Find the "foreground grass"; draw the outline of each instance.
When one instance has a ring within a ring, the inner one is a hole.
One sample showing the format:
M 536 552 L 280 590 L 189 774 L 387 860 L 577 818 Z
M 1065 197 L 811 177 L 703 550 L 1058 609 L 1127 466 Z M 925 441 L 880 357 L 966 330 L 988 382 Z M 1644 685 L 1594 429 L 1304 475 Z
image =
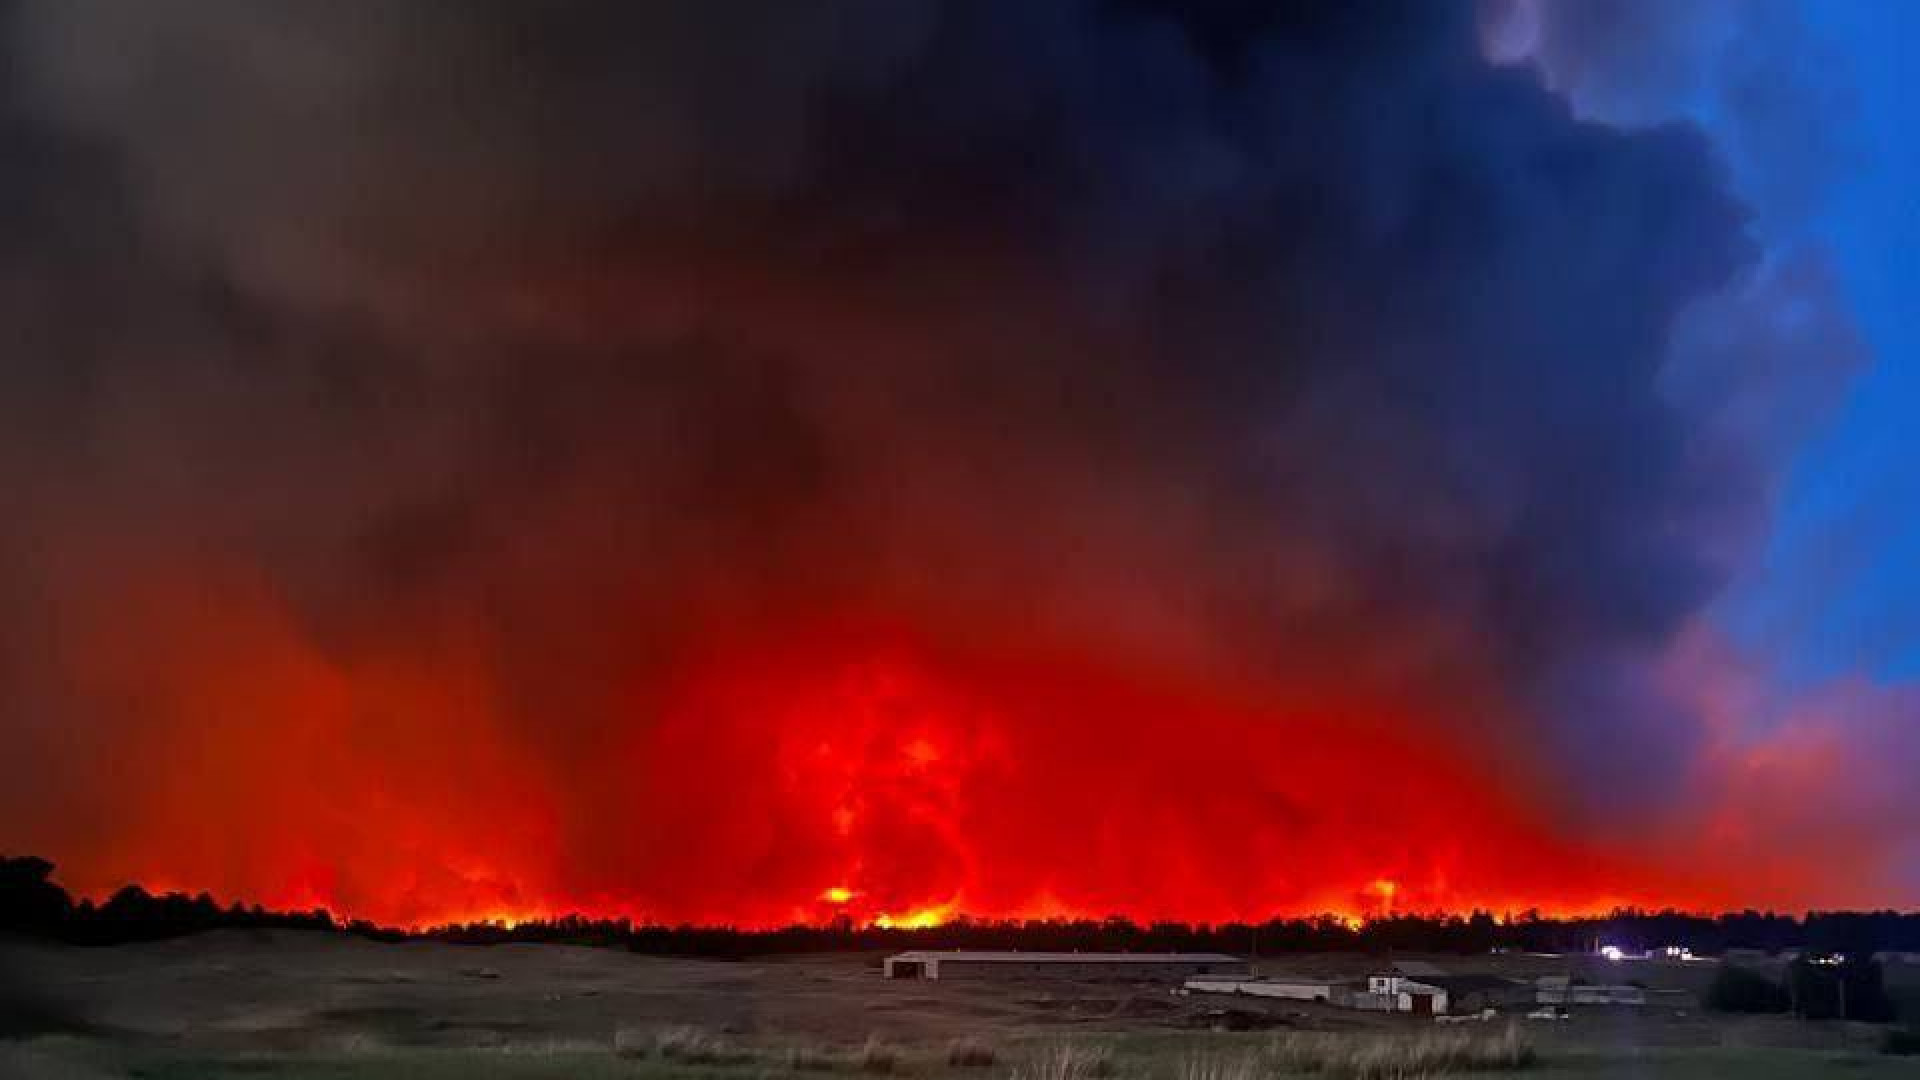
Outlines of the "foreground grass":
M 1344 1080 L 1397 1080 L 1401 1077 L 1439 1075 L 1464 1072 L 1526 1069 L 1537 1061 L 1536 1051 L 1515 1023 L 1491 1032 L 1441 1028 L 1410 1035 L 1338 1035 L 1319 1033 L 1290 1033 L 1267 1042 L 1239 1073 L 1220 1080 L 1252 1080 L 1263 1075 L 1321 1073 Z
M 723 1080 L 822 1080 L 826 1071 L 846 1076 L 895 1075 L 931 1080 L 1423 1080 L 1434 1077 L 1512 1074 L 1516 1080 L 1594 1080 L 1624 1076 L 1644 1080 L 1790 1080 L 1825 1076 L 1873 1079 L 1916 1076 L 1911 1058 L 1771 1049 L 1713 1049 L 1567 1052 L 1540 1059 L 1503 1031 L 1459 1039 L 1454 1032 L 1393 1036 L 1122 1036 L 1010 1040 L 995 1044 L 896 1046 L 873 1040 L 855 1047 L 810 1047 L 798 1043 L 752 1046 L 682 1028 L 645 1036 L 631 1036 L 622 1051 L 609 1044 L 570 1043 L 495 1049 L 431 1049 L 373 1046 L 317 1052 L 213 1055 L 137 1049 L 90 1039 L 54 1038 L 0 1044 L 0 1076 L 30 1076 L 47 1080 L 243 1080 Z

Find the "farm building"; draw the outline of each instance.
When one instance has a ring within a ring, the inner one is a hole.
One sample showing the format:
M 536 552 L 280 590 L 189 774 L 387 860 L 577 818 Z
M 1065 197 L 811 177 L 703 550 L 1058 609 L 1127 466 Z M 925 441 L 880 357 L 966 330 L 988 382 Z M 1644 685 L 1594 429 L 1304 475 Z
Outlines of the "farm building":
M 1570 1005 L 1644 1005 L 1648 1003 L 1647 992 L 1644 988 L 1631 985 L 1601 985 L 1572 982 L 1566 975 L 1543 976 L 1536 980 L 1536 999 L 1539 1004 Z
M 1329 977 L 1283 975 L 1253 976 L 1226 974 L 1210 974 L 1188 977 L 1180 991 L 1189 994 L 1223 994 L 1289 1000 L 1334 1003 L 1351 989 L 1351 980 Z
M 1530 983 L 1494 975 L 1469 974 L 1423 976 L 1419 981 L 1443 989 L 1446 994 L 1446 1012 L 1457 1014 L 1477 1013 L 1485 1009 L 1513 1008 L 1529 1006 L 1535 1003 L 1536 988 Z
M 1366 994 L 1354 994 L 1354 1007 L 1381 1011 L 1410 1013 L 1417 1016 L 1443 1015 L 1448 1011 L 1448 995 L 1446 990 L 1436 985 L 1399 974 L 1378 974 L 1368 976 Z
M 1531 1007 L 1537 991 L 1533 983 L 1491 975 L 1439 973 L 1437 966 L 1425 965 L 1436 974 L 1413 973 L 1401 967 L 1391 974 L 1376 974 L 1364 980 L 1327 976 L 1273 975 L 1205 975 L 1189 977 L 1176 993 L 1226 995 L 1323 1003 L 1362 1011 L 1413 1013 L 1417 1015 L 1473 1014 L 1488 1009 Z
M 1219 953 L 1113 953 L 909 950 L 884 960 L 885 977 L 899 979 L 975 979 L 1050 978 L 1177 981 L 1198 975 L 1223 974 L 1246 975 L 1252 971 L 1247 960 Z

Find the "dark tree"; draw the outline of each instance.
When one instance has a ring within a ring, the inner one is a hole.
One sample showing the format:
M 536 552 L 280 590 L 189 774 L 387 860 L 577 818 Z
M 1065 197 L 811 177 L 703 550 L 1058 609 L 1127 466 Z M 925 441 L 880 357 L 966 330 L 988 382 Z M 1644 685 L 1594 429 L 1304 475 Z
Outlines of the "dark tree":
M 38 857 L 0 857 L 0 930 L 37 934 L 55 934 L 66 922 L 73 910 L 68 894 L 49 880 L 54 864 Z
M 1834 964 L 1815 962 L 1803 957 L 1789 965 L 1788 978 L 1793 1007 L 1801 1015 L 1815 1019 L 1839 1018 L 1878 1023 L 1894 1019 L 1893 1004 L 1885 991 L 1882 970 L 1878 963 L 1849 957 L 1842 963 Z
M 1758 972 L 1734 965 L 1723 965 L 1708 988 L 1705 1001 L 1707 1007 L 1718 1011 L 1741 1013 L 1776 1013 L 1788 1011 L 1789 1006 L 1787 989 Z

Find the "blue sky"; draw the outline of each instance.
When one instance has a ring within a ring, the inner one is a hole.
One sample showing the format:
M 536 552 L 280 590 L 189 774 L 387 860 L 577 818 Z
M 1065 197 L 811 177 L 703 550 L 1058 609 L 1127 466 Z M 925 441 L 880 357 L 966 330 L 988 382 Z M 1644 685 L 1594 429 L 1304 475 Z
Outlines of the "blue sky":
M 1920 5 L 1899 0 L 1843 0 L 1805 8 L 1818 36 L 1832 53 L 1824 75 L 1857 104 L 1846 160 L 1820 209 L 1806 226 L 1830 251 L 1872 355 L 1872 365 L 1858 374 L 1838 412 L 1795 457 L 1762 560 L 1738 578 L 1720 608 L 1740 638 L 1771 656 L 1794 681 L 1813 681 L 1851 673 L 1888 681 L 1920 677 L 1920 483 L 1920 327 L 1914 319 L 1914 292 L 1920 278 L 1920 149 L 1912 137 L 1913 110 L 1920 87 Z

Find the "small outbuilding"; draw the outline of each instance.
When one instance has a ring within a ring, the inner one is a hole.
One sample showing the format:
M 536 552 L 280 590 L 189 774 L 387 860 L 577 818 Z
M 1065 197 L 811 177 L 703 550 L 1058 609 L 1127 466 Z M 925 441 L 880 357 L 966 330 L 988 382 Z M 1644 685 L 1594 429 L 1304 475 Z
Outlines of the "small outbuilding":
M 1448 1012 L 1448 995 L 1445 989 L 1424 980 L 1417 980 L 1397 973 L 1369 975 L 1366 997 L 1386 1006 L 1381 1011 L 1409 1013 L 1418 1016 L 1438 1016 Z M 1363 1001 L 1356 996 L 1355 1008 L 1378 1008 L 1378 1005 Z
M 1592 984 L 1572 982 L 1567 976 L 1542 976 L 1536 982 L 1536 1001 L 1543 1005 L 1626 1005 L 1639 1006 L 1648 1004 L 1647 992 L 1644 988 L 1628 984 Z
M 1177 982 L 1199 975 L 1251 975 L 1251 965 L 1244 959 L 1219 953 L 1133 953 L 936 950 L 910 950 L 884 960 L 885 976 L 894 979 L 1005 979 L 1038 978 Z
M 1533 1006 L 1536 999 L 1536 988 L 1531 983 L 1488 974 L 1425 975 L 1420 981 L 1446 991 L 1447 1012 L 1457 1014 L 1474 1014 L 1486 1009 L 1509 1009 Z

